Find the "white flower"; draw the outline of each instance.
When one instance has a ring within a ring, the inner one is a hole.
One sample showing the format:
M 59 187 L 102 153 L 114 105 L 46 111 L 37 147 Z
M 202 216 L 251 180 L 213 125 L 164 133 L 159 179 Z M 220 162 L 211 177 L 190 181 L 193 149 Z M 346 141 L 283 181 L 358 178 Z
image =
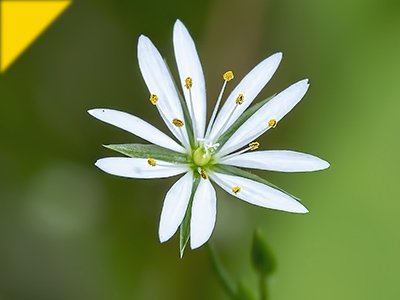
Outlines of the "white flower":
M 249 203 L 268 208 L 297 213 L 307 213 L 307 209 L 290 195 L 282 191 L 255 175 L 237 167 L 286 172 L 297 172 L 321 170 L 330 166 L 327 162 L 309 154 L 283 150 L 255 151 L 260 145 L 254 140 L 276 125 L 304 96 L 309 86 L 308 80 L 301 80 L 275 96 L 250 107 L 249 106 L 273 75 L 282 59 L 282 53 L 277 53 L 265 59 L 247 74 L 231 93 L 217 115 L 226 84 L 234 77 L 230 70 L 223 75 L 224 83 L 209 123 L 206 128 L 206 97 L 205 82 L 201 64 L 193 40 L 183 24 L 178 19 L 174 25 L 173 40 L 175 53 L 184 100 L 180 94 L 161 55 L 149 39 L 141 35 L 138 44 L 138 58 L 140 69 L 150 93 L 150 101 L 158 110 L 166 125 L 179 143 L 148 123 L 139 118 L 123 112 L 109 109 L 93 109 L 88 112 L 98 119 L 123 129 L 153 144 L 130 144 L 105 146 L 131 157 L 112 157 L 99 159 L 96 163 L 97 167 L 110 174 L 133 178 L 160 178 L 184 174 L 167 192 L 162 210 L 159 231 L 160 242 L 164 242 L 171 238 L 181 225 L 181 254 L 190 235 L 191 249 L 200 248 L 211 236 L 216 218 L 216 195 L 212 182 L 218 185 L 228 193 Z M 245 146 L 244 150 L 236 151 Z

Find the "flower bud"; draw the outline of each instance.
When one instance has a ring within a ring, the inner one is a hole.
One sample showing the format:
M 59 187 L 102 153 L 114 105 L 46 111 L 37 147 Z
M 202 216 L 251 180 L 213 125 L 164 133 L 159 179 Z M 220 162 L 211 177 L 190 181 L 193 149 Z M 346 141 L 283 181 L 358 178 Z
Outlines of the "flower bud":
M 251 252 L 252 262 L 255 269 L 263 276 L 268 276 L 272 274 L 276 269 L 276 261 L 274 256 L 266 241 L 262 235 L 260 230 L 258 228 L 254 234 L 252 248 Z

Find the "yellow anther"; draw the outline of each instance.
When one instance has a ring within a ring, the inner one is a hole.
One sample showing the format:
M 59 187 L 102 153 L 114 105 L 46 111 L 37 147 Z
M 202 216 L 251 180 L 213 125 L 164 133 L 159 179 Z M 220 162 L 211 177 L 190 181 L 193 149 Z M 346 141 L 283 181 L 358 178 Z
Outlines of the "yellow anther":
M 249 144 L 250 150 L 253 151 L 259 148 L 260 144 L 259 142 L 253 142 Z
M 177 127 L 182 127 L 184 124 L 185 123 L 181 120 L 177 118 L 174 118 L 172 121 L 173 124 Z
M 204 169 L 201 169 L 200 173 L 202 178 L 205 179 L 209 178 L 208 177 L 208 176 Z
M 147 161 L 149 165 L 153 167 L 156 166 L 156 161 L 154 159 L 148 158 L 148 161 Z
M 272 128 L 275 128 L 277 126 L 277 122 L 276 119 L 272 119 L 268 122 L 268 126 Z
M 244 97 L 243 94 L 239 94 L 239 95 L 236 100 L 236 104 L 237 104 L 241 105 L 244 101 Z
M 229 81 L 233 79 L 234 77 L 233 72 L 231 71 L 227 71 L 227 72 L 223 74 L 223 78 L 225 81 Z
M 241 188 L 239 186 L 235 186 L 237 187 L 232 188 L 232 192 L 236 195 L 241 191 Z
M 152 104 L 155 105 L 156 105 L 156 104 L 158 100 L 158 96 L 154 94 L 151 94 L 149 99 Z
M 192 82 L 192 78 L 190 77 L 189 77 L 185 79 L 185 86 L 187 89 L 191 89 L 193 84 Z

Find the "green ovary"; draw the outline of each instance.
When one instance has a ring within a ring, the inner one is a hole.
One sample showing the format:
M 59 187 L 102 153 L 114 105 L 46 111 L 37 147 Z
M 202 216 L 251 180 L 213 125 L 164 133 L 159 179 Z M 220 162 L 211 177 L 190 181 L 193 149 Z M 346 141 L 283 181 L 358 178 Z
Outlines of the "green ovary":
M 196 165 L 201 167 L 207 165 L 211 159 L 211 155 L 210 154 L 206 154 L 205 148 L 204 147 L 200 147 L 196 149 L 193 155 L 193 160 Z

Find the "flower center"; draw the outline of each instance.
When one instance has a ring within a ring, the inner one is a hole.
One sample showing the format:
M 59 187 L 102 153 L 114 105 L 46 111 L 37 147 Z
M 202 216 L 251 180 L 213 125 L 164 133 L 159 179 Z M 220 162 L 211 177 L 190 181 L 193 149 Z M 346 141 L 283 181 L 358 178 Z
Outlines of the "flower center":
M 210 160 L 212 155 L 206 151 L 206 149 L 202 146 L 198 148 L 194 151 L 193 158 L 194 163 L 198 166 L 204 166 L 208 164 Z

